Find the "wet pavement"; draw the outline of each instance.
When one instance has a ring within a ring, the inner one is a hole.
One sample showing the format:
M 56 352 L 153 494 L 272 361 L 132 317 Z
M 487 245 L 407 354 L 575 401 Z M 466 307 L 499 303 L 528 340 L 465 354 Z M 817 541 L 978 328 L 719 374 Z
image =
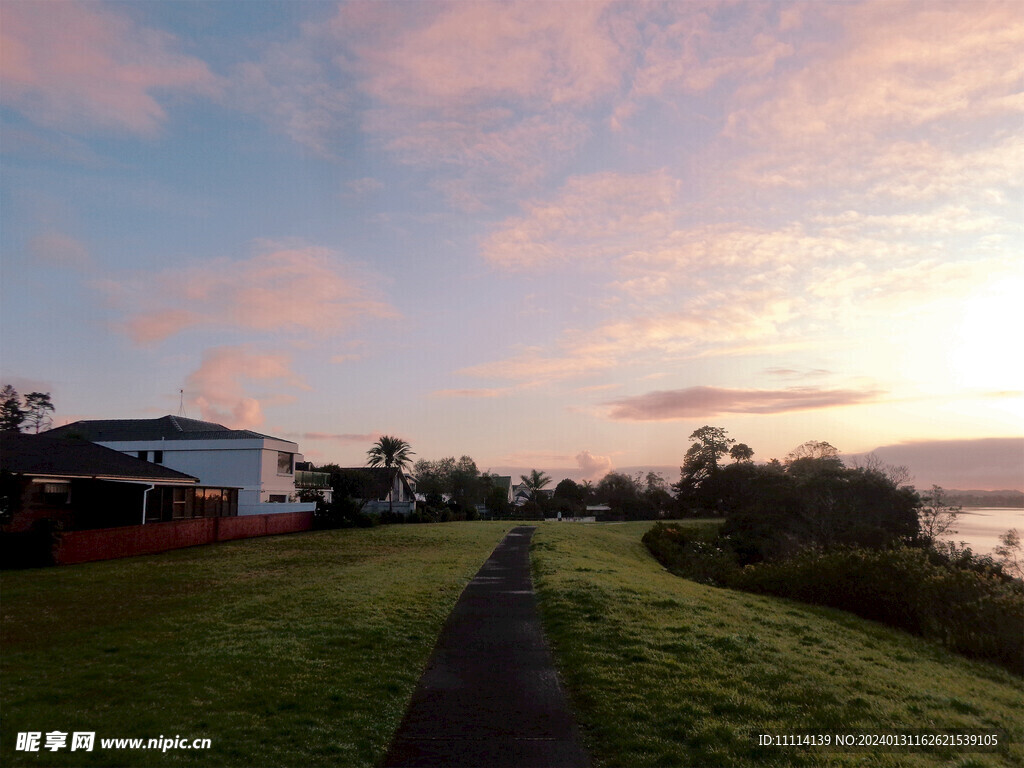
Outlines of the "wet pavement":
M 389 768 L 404 766 L 459 768 L 584 768 L 590 763 L 579 742 L 577 728 L 542 631 L 530 574 L 529 546 L 535 527 L 520 526 L 510 531 L 464 591 L 448 619 L 383 764 Z

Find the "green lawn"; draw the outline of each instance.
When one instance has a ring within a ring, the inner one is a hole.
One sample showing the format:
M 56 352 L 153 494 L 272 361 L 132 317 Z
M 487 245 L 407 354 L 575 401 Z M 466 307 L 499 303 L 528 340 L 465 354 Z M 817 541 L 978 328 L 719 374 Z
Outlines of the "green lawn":
M 533 538 L 533 569 L 547 631 L 597 766 L 803 766 L 836 765 L 1021 766 L 1024 762 L 1024 683 L 1001 668 L 953 655 L 934 644 L 844 613 L 776 599 L 702 586 L 667 573 L 639 542 L 649 523 L 617 525 L 544 524 Z M 830 751 L 801 747 L 758 747 L 757 734 L 868 734 L 945 732 L 948 728 L 1000 735 L 1002 746 L 993 754 L 953 748 L 939 751 Z
M 462 590 L 512 524 L 469 523 L 465 524 L 392 526 L 362 530 L 328 531 L 240 541 L 123 560 L 3 574 L 0 685 L 3 719 L 0 735 L 0 765 L 371 766 L 382 758 L 444 621 Z M 98 737 L 211 738 L 211 751 L 103 751 L 85 752 L 15 752 L 15 734 L 22 731 L 95 731 Z
M 512 523 L 457 523 L 309 533 L 227 543 L 133 559 L 2 574 L 0 765 L 372 766 L 382 758 L 439 631 L 462 589 Z M 547 629 L 597 766 L 896 765 L 1024 765 L 1020 713 L 1024 708 L 1022 680 L 990 665 L 964 660 L 932 644 L 835 611 L 700 586 L 665 573 L 639 541 L 648 524 L 594 525 L 543 523 L 534 538 L 533 563 Z M 1008 735 L 1014 743 L 994 753 L 842 753 L 756 746 L 756 734 L 932 732 L 952 727 Z M 14 752 L 17 731 L 96 731 L 97 738 L 177 736 L 212 739 L 211 751 Z

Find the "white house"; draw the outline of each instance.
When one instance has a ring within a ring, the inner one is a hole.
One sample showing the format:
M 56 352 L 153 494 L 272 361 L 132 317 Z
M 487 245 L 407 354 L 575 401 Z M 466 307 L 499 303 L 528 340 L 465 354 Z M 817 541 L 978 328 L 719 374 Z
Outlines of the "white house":
M 238 489 L 238 515 L 313 511 L 316 504 L 295 502 L 295 463 L 303 459 L 296 443 L 247 430 L 235 430 L 213 423 L 169 415 L 161 418 L 134 420 L 82 420 L 46 432 L 53 437 L 69 436 L 81 438 L 198 478 L 201 485 Z

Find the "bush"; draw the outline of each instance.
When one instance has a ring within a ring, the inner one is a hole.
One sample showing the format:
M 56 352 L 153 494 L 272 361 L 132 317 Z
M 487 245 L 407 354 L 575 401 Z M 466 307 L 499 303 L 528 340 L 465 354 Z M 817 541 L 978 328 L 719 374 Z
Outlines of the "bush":
M 362 511 L 362 506 L 349 497 L 342 497 L 337 499 L 332 503 L 323 508 L 318 507 L 314 513 L 314 529 L 329 529 L 347 527 L 371 527 L 377 524 L 378 520 Z
M 644 535 L 643 542 L 659 561 L 673 573 L 698 582 L 720 585 L 728 584 L 739 570 L 737 558 L 726 541 L 718 538 L 714 526 L 701 528 L 686 527 L 658 522 Z
M 0 568 L 9 569 L 18 569 L 54 565 L 53 550 L 57 540 L 51 520 L 36 520 L 30 531 L 15 533 L 6 532 L 0 533 Z
M 966 568 L 962 553 L 958 565 L 926 550 L 906 548 L 879 550 L 850 549 L 826 551 L 806 550 L 784 561 L 746 566 L 730 583 L 737 588 L 841 609 L 926 637 L 936 639 L 958 653 L 995 662 L 1024 675 L 1024 585 L 976 562 Z

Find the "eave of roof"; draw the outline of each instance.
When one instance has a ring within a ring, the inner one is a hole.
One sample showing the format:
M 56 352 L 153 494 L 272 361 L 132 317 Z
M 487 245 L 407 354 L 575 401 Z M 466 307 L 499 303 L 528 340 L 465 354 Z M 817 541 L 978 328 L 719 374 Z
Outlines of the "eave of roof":
M 74 479 L 84 479 L 141 484 L 176 485 L 197 485 L 199 482 L 198 478 L 191 478 L 185 479 L 162 477 L 127 476 L 103 474 L 79 473 L 64 472 L 60 473 L 34 472 L 16 472 L 35 479 L 53 480 Z

